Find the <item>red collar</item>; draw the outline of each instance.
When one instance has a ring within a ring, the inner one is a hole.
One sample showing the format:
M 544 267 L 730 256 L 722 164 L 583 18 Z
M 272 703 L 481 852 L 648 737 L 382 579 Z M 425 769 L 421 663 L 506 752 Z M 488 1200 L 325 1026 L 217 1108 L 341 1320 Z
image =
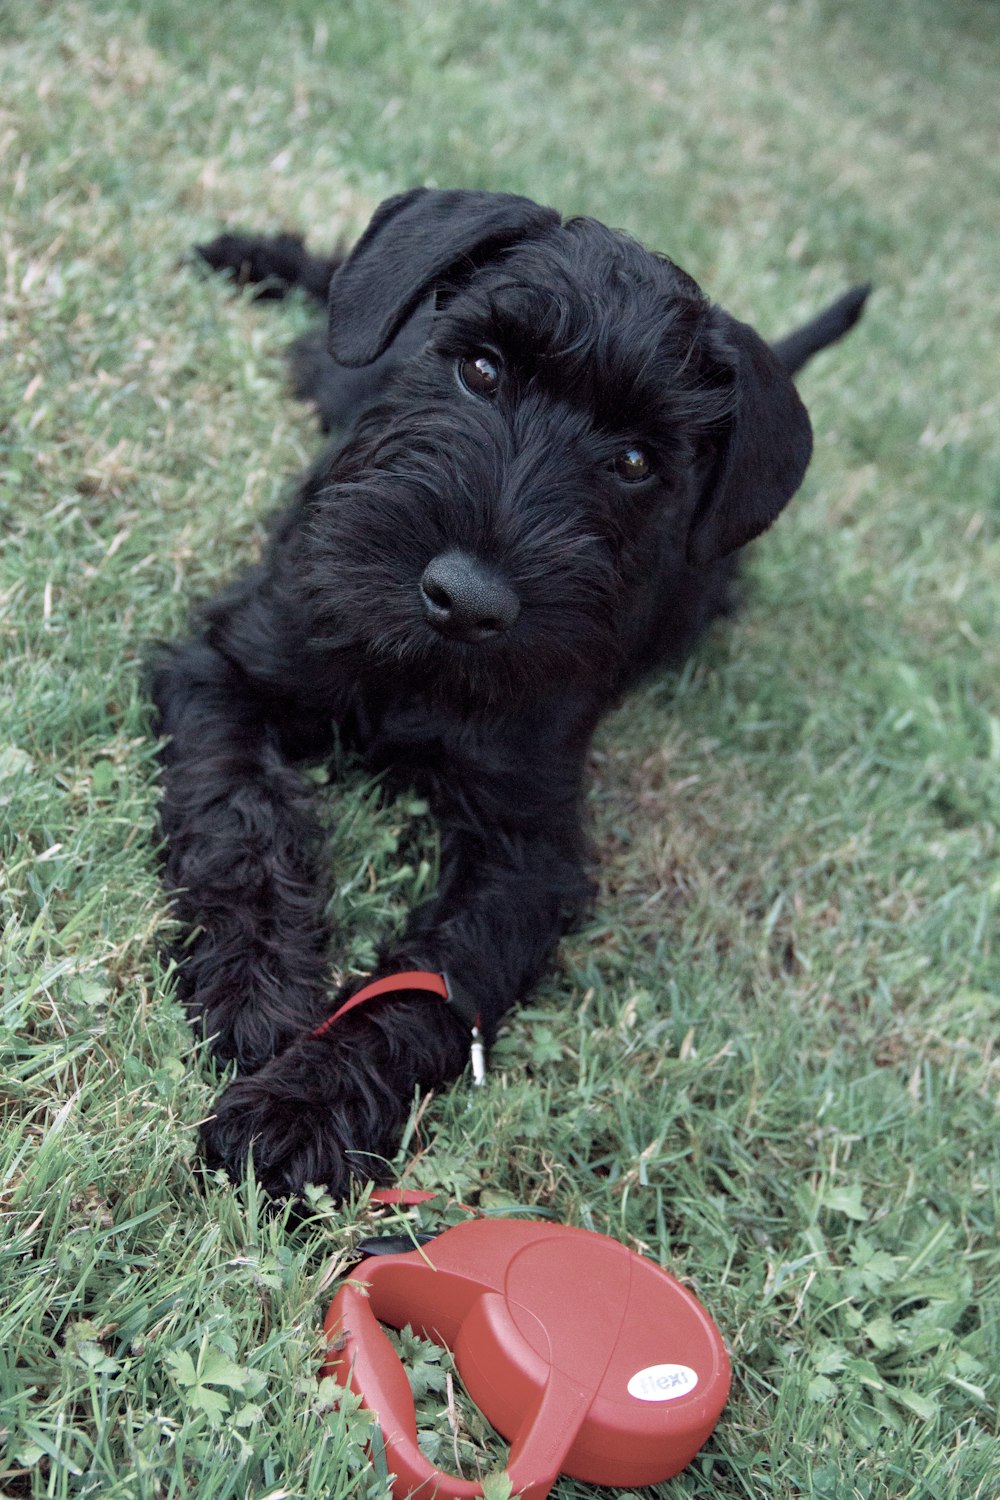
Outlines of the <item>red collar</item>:
M 427 971 L 406 971 L 388 976 L 364 986 L 346 1001 L 309 1034 L 313 1037 L 320 1037 L 332 1026 L 355 1008 L 381 996 L 402 991 L 422 991 L 438 997 L 450 1006 L 475 1035 L 480 1029 L 480 1018 L 455 996 L 446 974 Z

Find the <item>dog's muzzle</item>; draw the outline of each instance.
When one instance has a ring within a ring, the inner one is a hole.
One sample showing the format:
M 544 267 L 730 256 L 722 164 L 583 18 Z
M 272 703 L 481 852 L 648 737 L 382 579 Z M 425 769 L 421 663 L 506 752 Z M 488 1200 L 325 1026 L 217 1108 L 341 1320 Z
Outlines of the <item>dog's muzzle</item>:
M 478 643 L 495 637 L 510 629 L 520 615 L 520 600 L 512 588 L 490 568 L 469 554 L 458 550 L 451 550 L 433 559 L 423 573 L 420 584 L 421 601 L 427 621 L 441 634 L 449 638 L 469 643 Z

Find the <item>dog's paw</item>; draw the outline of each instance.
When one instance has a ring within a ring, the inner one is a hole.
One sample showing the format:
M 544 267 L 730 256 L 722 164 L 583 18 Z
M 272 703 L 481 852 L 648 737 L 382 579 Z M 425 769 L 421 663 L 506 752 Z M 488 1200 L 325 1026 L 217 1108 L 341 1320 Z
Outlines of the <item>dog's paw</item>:
M 290 234 L 267 236 L 224 233 L 211 242 L 194 246 L 194 254 L 214 271 L 226 273 L 240 285 L 256 286 L 255 296 L 260 299 L 280 298 L 300 280 L 306 257 L 302 236 Z
M 308 1038 L 297 1043 L 252 1076 L 237 1078 L 220 1096 L 212 1116 L 201 1126 L 201 1151 L 207 1168 L 224 1168 L 235 1182 L 243 1176 L 251 1153 L 255 1178 L 273 1198 L 299 1198 L 308 1182 L 325 1188 L 337 1199 L 347 1196 L 352 1183 L 386 1175 L 385 1151 L 392 1152 L 399 1122 L 382 1091 L 350 1055 L 337 1060 L 335 1050 L 324 1040 Z

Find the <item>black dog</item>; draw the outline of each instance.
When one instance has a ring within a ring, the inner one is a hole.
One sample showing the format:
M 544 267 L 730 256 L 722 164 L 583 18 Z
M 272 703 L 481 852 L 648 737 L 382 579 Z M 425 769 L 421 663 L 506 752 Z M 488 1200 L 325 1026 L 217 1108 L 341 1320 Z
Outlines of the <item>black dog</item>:
M 239 1070 L 202 1133 L 206 1159 L 237 1174 L 251 1148 L 258 1177 L 272 1194 L 298 1193 L 309 1180 L 343 1195 L 352 1179 L 376 1176 L 394 1150 L 416 1089 L 438 1088 L 463 1072 L 474 1019 L 489 1042 L 506 1011 L 538 982 L 561 934 L 582 915 L 590 893 L 581 807 L 585 753 L 598 720 L 648 671 L 681 658 L 728 600 L 736 552 L 772 522 L 801 483 L 811 452 L 811 426 L 789 374 L 856 321 L 868 290 L 860 287 L 775 348 L 710 302 L 679 267 L 590 219 L 570 220 L 517 196 L 418 189 L 385 202 L 344 264 L 308 256 L 300 240 L 221 238 L 202 257 L 278 294 L 295 282 L 329 300 L 331 356 L 309 339 L 296 349 L 299 394 L 315 399 L 325 426 L 351 424 L 346 438 L 322 457 L 275 528 L 265 560 L 206 608 L 198 638 L 160 653 L 153 680 L 165 748 L 166 877 L 189 935 L 179 981 L 182 999 L 221 1059 L 235 1059 Z M 301 765 L 328 756 L 335 735 L 389 781 L 417 785 L 441 826 L 441 886 L 382 957 L 378 977 L 416 970 L 448 973 L 455 1004 L 400 988 L 317 1033 L 334 1006 L 327 987 L 328 930 L 317 872 L 319 835 Z

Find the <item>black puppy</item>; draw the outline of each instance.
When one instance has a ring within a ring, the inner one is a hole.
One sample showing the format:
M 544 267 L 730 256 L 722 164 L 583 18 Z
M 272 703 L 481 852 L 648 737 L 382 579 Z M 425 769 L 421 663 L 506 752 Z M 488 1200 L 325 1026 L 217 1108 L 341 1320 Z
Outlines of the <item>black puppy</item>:
M 278 293 L 295 282 L 329 297 L 329 355 L 307 341 L 297 349 L 299 392 L 316 400 L 326 426 L 350 423 L 345 439 L 324 454 L 275 528 L 265 560 L 204 610 L 198 638 L 160 653 L 153 685 L 165 747 L 166 878 L 188 935 L 179 980 L 181 997 L 218 1055 L 239 1067 L 202 1134 L 206 1159 L 238 1173 L 252 1148 L 257 1176 L 272 1193 L 298 1193 L 309 1180 L 343 1195 L 353 1177 L 374 1177 L 394 1150 L 415 1091 L 447 1084 L 466 1067 L 474 1023 L 490 1041 L 504 1014 L 538 982 L 561 934 L 582 915 L 590 894 L 581 811 L 585 755 L 596 723 L 647 672 L 682 656 L 726 603 L 737 550 L 768 527 L 801 483 L 811 452 L 810 422 L 789 377 L 812 353 L 842 335 L 859 315 L 867 290 L 859 288 L 775 348 L 710 302 L 679 267 L 590 219 L 569 220 L 515 195 L 417 189 L 385 202 L 344 264 L 308 256 L 299 240 L 224 238 L 201 251 L 206 260 Z M 296 767 L 328 755 L 335 735 L 389 781 L 417 785 L 441 827 L 441 885 L 382 956 L 377 978 L 416 970 L 449 975 L 452 1005 L 416 988 L 397 988 L 323 1029 L 319 1024 L 360 985 L 328 994 L 328 941 L 309 782 Z

